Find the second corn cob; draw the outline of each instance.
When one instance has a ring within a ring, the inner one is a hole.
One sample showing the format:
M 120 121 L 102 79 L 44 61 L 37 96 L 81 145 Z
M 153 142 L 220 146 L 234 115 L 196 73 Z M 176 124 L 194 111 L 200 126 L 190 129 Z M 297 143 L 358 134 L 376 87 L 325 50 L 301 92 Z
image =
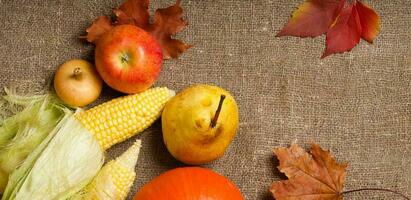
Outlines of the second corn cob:
M 79 196 L 72 199 L 93 200 L 124 200 L 127 196 L 136 176 L 135 167 L 137 162 L 138 156 L 141 146 L 141 140 L 137 140 L 130 148 L 119 157 L 109 162 L 102 168 L 98 174 L 88 186 L 81 192 Z

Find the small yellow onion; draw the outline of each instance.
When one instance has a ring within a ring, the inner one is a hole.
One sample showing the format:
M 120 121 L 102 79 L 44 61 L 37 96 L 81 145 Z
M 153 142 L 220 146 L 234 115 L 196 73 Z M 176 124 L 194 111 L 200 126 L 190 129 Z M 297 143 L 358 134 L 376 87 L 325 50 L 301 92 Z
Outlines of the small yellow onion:
M 54 87 L 57 94 L 60 99 L 65 103 L 72 106 L 84 106 L 96 100 L 99 96 L 101 92 L 102 88 L 102 81 L 96 70 L 92 64 L 84 60 L 78 59 L 73 59 L 75 60 L 70 60 L 61 65 L 57 71 L 54 78 Z

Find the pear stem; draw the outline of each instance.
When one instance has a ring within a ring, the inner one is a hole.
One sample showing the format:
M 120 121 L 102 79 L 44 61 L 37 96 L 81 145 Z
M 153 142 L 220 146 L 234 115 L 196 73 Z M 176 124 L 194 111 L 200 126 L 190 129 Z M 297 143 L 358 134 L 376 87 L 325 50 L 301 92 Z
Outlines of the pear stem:
M 215 114 L 210 124 L 210 127 L 213 128 L 216 126 L 219 116 L 220 113 L 222 108 L 223 103 L 226 97 L 225 95 L 221 95 L 220 98 L 219 104 Z

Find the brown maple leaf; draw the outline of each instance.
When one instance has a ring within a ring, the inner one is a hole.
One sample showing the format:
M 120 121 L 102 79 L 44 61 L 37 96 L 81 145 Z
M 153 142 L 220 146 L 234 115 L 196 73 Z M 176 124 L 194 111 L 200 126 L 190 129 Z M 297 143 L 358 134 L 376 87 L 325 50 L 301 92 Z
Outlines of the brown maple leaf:
M 183 30 L 188 25 L 187 21 L 183 19 L 183 15 L 184 15 L 180 0 L 176 0 L 175 4 L 169 7 L 162 9 L 158 9 L 155 11 L 153 23 L 150 23 L 150 17 L 148 9 L 149 4 L 149 0 L 125 0 L 121 6 L 112 10 L 116 16 L 116 22 L 112 23 L 107 16 L 101 16 L 95 20 L 91 26 L 86 30 L 87 34 L 85 37 L 89 42 L 98 43 L 98 39 L 104 34 L 112 29 L 114 26 L 128 24 L 137 26 L 147 31 L 157 39 L 161 45 L 163 50 L 163 55 L 165 59 L 176 58 L 192 46 L 171 37 Z
M 154 23 L 150 25 L 149 32 L 157 38 L 163 48 L 164 58 L 176 58 L 180 54 L 187 50 L 192 45 L 188 45 L 181 41 L 180 40 L 172 39 L 171 36 L 181 31 L 188 25 L 187 21 L 183 19 L 183 11 L 180 5 L 180 0 L 177 0 L 175 5 L 169 7 L 164 9 L 157 9 L 154 16 Z
M 107 16 L 101 16 L 99 17 L 93 21 L 92 25 L 86 29 L 87 34 L 88 35 L 80 37 L 87 39 L 87 41 L 91 42 L 95 42 L 96 41 L 105 33 L 112 29 L 113 27 L 110 20 Z
M 342 194 L 345 177 L 345 173 L 348 163 L 338 164 L 329 152 L 330 151 L 323 150 L 318 144 L 312 144 L 310 153 L 305 152 L 301 147 L 296 144 L 292 144 L 290 148 L 275 148 L 274 153 L 278 158 L 280 162 L 278 169 L 286 175 L 289 179 L 273 183 L 270 190 L 276 200 L 342 200 L 343 198 Z
M 118 8 L 112 9 L 115 14 L 117 18 L 116 24 L 128 24 L 137 26 L 146 30 L 149 25 L 149 21 L 150 17 L 148 9 L 149 5 L 149 0 L 127 0 Z

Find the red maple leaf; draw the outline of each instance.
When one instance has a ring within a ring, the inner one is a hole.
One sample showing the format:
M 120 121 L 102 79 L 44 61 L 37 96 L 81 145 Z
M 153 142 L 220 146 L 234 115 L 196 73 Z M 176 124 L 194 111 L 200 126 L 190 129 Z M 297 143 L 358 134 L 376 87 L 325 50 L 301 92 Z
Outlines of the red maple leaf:
M 277 35 L 278 36 L 314 37 L 326 34 L 326 49 L 322 57 L 324 58 L 332 54 L 345 52 L 349 51 L 357 45 L 361 38 L 371 43 L 372 43 L 380 31 L 380 18 L 375 11 L 365 4 L 358 0 L 306 0 L 293 14 L 289 21 Z

